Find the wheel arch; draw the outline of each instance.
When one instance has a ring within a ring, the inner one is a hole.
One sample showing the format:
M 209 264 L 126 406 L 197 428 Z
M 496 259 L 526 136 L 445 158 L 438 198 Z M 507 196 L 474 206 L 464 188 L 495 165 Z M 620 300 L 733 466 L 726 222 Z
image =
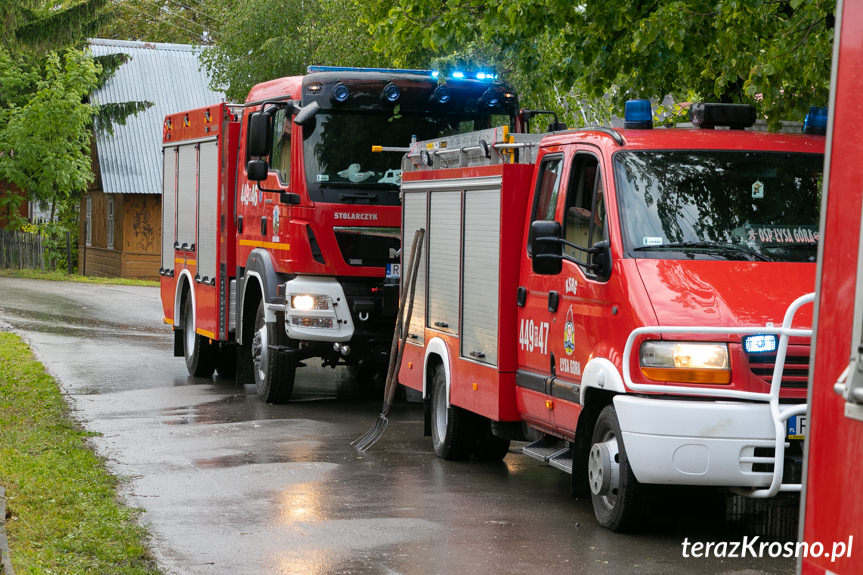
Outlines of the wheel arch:
M 626 389 L 623 382 L 622 376 L 616 366 L 609 360 L 605 358 L 600 357 L 589 360 L 585 368 L 582 375 L 580 394 L 580 402 L 583 406 L 587 406 L 587 399 L 588 391 L 592 389 L 616 393 L 626 393 Z
M 183 269 L 180 273 L 176 283 L 175 294 L 174 309 L 179 310 L 179 314 L 175 313 L 175 327 L 179 323 L 180 327 L 181 331 L 184 319 L 183 314 L 183 305 L 187 296 L 191 298 L 192 309 L 193 317 L 196 317 L 196 302 L 194 286 L 194 281 L 188 269 Z M 179 315 L 179 322 L 176 320 Z M 186 294 L 188 291 L 188 296 Z
M 263 249 L 257 248 L 251 251 L 247 259 L 243 279 L 241 283 L 237 322 L 237 343 L 244 344 L 243 332 L 254 320 L 254 316 L 257 310 L 258 303 L 262 300 L 266 303 L 270 303 L 276 296 L 277 285 L 285 280 L 275 270 L 271 254 Z
M 247 330 L 254 330 L 253 325 L 258 306 L 261 301 L 265 299 L 264 290 L 260 276 L 256 271 L 248 272 L 247 270 L 242 286 L 237 325 L 237 341 L 240 345 L 244 343 L 244 335 Z
M 430 398 L 432 371 L 435 365 L 439 363 L 443 366 L 446 380 L 447 392 L 447 404 L 448 408 L 450 404 L 451 372 L 451 364 L 448 349 L 444 341 L 440 338 L 435 337 L 427 343 L 425 353 L 423 377 L 423 399 Z

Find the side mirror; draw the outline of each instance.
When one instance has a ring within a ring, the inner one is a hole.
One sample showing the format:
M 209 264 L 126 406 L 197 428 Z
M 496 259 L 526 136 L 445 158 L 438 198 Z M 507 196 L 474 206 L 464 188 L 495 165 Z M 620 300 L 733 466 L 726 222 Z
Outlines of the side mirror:
M 609 241 L 603 240 L 594 244 L 592 250 L 592 268 L 597 277 L 601 281 L 606 281 L 610 277 L 612 267 L 610 247 Z
M 247 179 L 251 181 L 255 181 L 259 182 L 265 180 L 268 175 L 268 163 L 264 160 L 252 160 L 247 163 Z
M 305 124 L 316 115 L 320 108 L 317 102 L 314 101 L 301 108 L 294 118 L 294 123 L 301 126 Z
M 532 256 L 532 266 L 533 272 L 542 275 L 558 275 L 562 269 L 563 254 L 562 231 L 560 224 L 555 221 L 545 221 L 539 220 L 532 222 L 530 229 L 530 244 Z
M 248 141 L 248 156 L 254 156 L 261 157 L 270 155 L 272 142 L 272 116 L 266 112 L 256 112 L 251 115 L 249 126 Z

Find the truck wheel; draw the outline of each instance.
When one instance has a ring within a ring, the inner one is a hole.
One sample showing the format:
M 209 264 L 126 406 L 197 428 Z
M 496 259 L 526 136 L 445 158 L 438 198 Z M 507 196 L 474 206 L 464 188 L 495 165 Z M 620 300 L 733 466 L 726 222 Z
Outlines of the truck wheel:
M 211 377 L 215 369 L 217 348 L 206 338 L 196 333 L 195 328 L 195 321 L 191 297 L 187 295 L 183 308 L 184 356 L 187 369 L 189 374 L 196 377 Z
M 447 391 L 445 371 L 443 365 L 437 365 L 434 371 L 432 381 L 433 392 L 431 409 L 432 429 L 432 440 L 435 453 L 440 457 L 449 460 L 463 460 L 469 457 L 476 443 L 475 427 L 472 414 L 456 406 L 447 406 Z
M 589 456 L 587 473 L 595 516 L 601 525 L 613 531 L 625 531 L 634 528 L 647 513 L 645 488 L 637 481 L 629 465 L 614 405 L 608 405 L 601 411 L 594 428 Z
M 492 434 L 491 427 L 491 421 L 484 417 L 476 415 L 476 427 L 478 439 L 473 451 L 476 458 L 483 461 L 500 461 L 507 455 L 510 445 L 510 440 L 500 438 Z
M 263 299 L 259 304 L 255 321 L 255 330 L 251 345 L 254 378 L 259 397 L 268 403 L 286 403 L 290 398 L 295 378 L 296 362 L 288 359 L 283 355 L 273 351 L 269 346 L 279 342 L 277 323 L 267 323 L 265 319 L 264 304 Z

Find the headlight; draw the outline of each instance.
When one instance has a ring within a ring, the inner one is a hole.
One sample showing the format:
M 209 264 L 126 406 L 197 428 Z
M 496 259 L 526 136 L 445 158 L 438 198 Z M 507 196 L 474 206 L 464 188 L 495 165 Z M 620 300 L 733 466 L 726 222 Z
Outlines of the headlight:
M 640 352 L 640 363 L 642 374 L 653 380 L 689 383 L 714 384 L 728 384 L 732 380 L 727 345 L 722 343 L 670 342 L 648 341 L 642 344 Z
M 292 295 L 290 299 L 291 303 L 291 308 L 299 311 L 320 310 L 327 310 L 331 309 L 331 299 L 329 296 L 319 295 L 304 295 Z

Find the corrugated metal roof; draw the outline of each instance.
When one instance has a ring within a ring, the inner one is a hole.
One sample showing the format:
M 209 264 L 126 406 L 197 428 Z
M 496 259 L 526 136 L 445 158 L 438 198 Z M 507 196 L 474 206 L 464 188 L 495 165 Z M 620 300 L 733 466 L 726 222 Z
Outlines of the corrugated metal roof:
M 96 142 L 104 193 L 114 194 L 161 194 L 162 157 L 161 153 L 162 125 L 165 115 L 222 102 L 225 94 L 210 90 L 208 75 L 199 62 L 200 47 L 186 45 L 95 39 L 90 39 L 90 47 L 94 56 L 122 53 L 130 54 L 131 59 L 119 67 L 114 75 L 93 96 L 93 101 L 100 104 L 134 101 L 148 101 L 154 104 L 148 109 L 128 118 L 126 124 L 115 126 L 113 135 L 103 131 L 96 132 Z

